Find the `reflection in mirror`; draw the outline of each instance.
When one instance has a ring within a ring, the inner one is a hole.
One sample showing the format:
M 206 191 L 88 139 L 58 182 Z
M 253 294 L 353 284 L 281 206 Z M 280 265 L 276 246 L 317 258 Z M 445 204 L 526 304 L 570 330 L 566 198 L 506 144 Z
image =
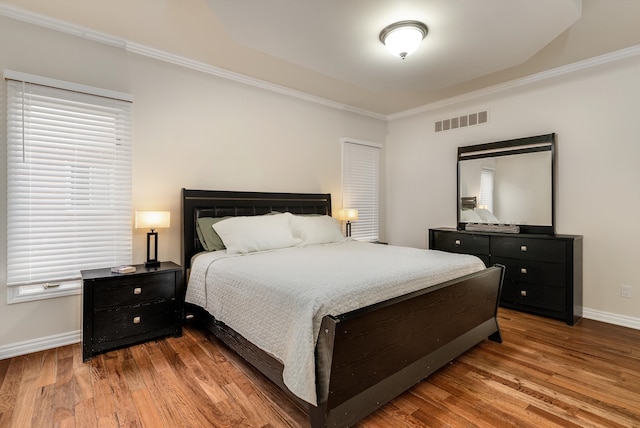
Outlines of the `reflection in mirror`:
M 518 225 L 517 229 L 527 233 L 554 233 L 553 181 L 554 177 L 553 170 L 555 139 L 555 134 L 547 135 L 458 148 L 458 221 L 459 229 L 465 229 L 470 223 L 483 225 L 487 224 Z

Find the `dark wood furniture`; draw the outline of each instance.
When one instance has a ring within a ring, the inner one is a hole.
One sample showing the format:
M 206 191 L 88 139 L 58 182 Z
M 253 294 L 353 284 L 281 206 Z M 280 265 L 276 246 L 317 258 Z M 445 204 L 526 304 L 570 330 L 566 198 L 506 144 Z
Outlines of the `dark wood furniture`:
M 429 248 L 444 251 L 477 255 L 486 265 L 499 264 L 506 266 L 505 277 L 500 302 L 501 306 L 559 319 L 570 325 L 575 324 L 582 316 L 582 236 L 564 235 L 509 234 L 473 232 L 444 228 L 429 229 Z
M 482 220 L 478 223 L 491 227 L 496 223 L 518 227 L 519 232 L 531 234 L 555 235 L 555 200 L 556 178 L 555 168 L 556 133 L 550 134 L 458 147 L 457 176 L 457 230 L 464 230 L 468 223 L 462 219 L 462 209 L 475 209 L 479 200 L 483 169 L 492 172 L 493 201 L 500 202 L 490 209 L 494 218 Z M 486 209 L 490 207 L 480 207 Z
M 97 353 L 168 335 L 179 337 L 182 333 L 182 291 L 182 268 L 173 262 L 162 262 L 158 268 L 147 268 L 143 265 L 135 265 L 137 272 L 124 274 L 112 273 L 110 268 L 87 270 L 81 272 L 83 280 L 83 332 L 82 345 L 84 362 Z
M 312 427 L 346 427 L 354 424 L 478 343 L 489 338 L 496 341 L 501 341 L 496 315 L 503 272 L 502 267 L 492 267 L 482 271 L 347 313 L 326 315 L 322 320 L 315 352 L 318 406 L 313 406 L 291 395 L 308 413 Z M 196 219 L 205 216 L 254 215 L 277 211 L 301 213 L 331 214 L 331 194 L 300 194 L 212 191 L 182 189 L 184 253 L 183 265 L 188 273 L 192 256 L 202 250 L 195 231 Z M 190 306 L 186 308 L 221 340 L 285 391 L 289 392 L 282 380 L 283 365 L 200 308 Z

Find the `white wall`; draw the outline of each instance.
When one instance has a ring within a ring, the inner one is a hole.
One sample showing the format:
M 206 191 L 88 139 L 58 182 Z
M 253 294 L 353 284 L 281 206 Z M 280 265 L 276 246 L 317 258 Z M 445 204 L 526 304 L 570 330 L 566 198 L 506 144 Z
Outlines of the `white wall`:
M 584 235 L 584 302 L 592 315 L 610 314 L 640 323 L 640 267 L 635 246 L 639 236 L 635 213 L 640 212 L 640 170 L 637 166 L 640 155 L 638 110 L 640 59 L 633 59 L 461 103 L 430 112 L 385 122 L 237 83 L 129 53 L 122 50 L 9 19 L 0 16 L 0 67 L 134 94 L 133 209 L 169 209 L 172 213 L 172 228 L 160 231 L 160 259 L 180 261 L 180 191 L 181 187 L 236 190 L 332 192 L 336 209 L 340 204 L 340 137 L 350 137 L 385 144 L 383 159 L 388 177 L 383 184 L 382 236 L 392 243 L 426 248 L 428 227 L 456 226 L 456 147 L 464 145 L 556 132 L 559 140 L 558 161 L 557 232 Z M 57 336 L 77 337 L 81 319 L 81 301 L 79 295 L 7 306 L 6 300 L 6 142 L 0 144 L 2 171 L 0 182 L 0 353 L 21 343 L 55 342 Z M 488 124 L 434 134 L 434 120 L 488 109 L 490 116 Z M 144 260 L 144 231 L 134 231 L 134 263 Z M 632 299 L 620 299 L 620 284 L 632 285 Z M 5 103 L 1 103 L 0 134 L 5 140 Z
M 482 97 L 423 113 L 390 121 L 388 125 L 387 152 L 387 240 L 393 244 L 427 247 L 427 228 L 445 226 L 456 227 L 456 150 L 458 146 L 557 132 L 558 139 L 557 163 L 556 233 L 584 235 L 584 304 L 587 316 L 606 320 L 612 317 L 630 325 L 640 326 L 640 267 L 637 244 L 640 237 L 637 221 L 640 210 L 640 123 L 638 119 L 640 94 L 640 58 L 636 57 Z M 489 111 L 489 123 L 435 134 L 434 121 L 485 109 Z M 620 284 L 632 286 L 632 299 L 620 298 Z
M 129 53 L 122 50 L 9 19 L 0 17 L 0 69 L 7 69 L 134 94 L 133 209 L 159 209 L 172 211 L 171 229 L 159 231 L 159 259 L 180 262 L 180 188 L 298 192 L 332 192 L 334 208 L 340 208 L 341 154 L 340 137 L 350 137 L 384 144 L 386 125 L 383 121 L 264 90 Z M 76 336 L 81 327 L 81 296 L 64 297 L 28 303 L 6 305 L 6 115 L 3 108 L 0 123 L 2 172 L 0 177 L 0 354 L 22 342 L 38 342 L 57 335 Z M 145 231 L 134 230 L 134 263 L 145 259 Z M 1 97 L 6 96 L 3 83 Z

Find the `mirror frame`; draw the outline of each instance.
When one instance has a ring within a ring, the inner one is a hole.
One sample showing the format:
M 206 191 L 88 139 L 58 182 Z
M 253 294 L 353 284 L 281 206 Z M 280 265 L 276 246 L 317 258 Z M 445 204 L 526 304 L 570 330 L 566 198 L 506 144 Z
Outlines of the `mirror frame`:
M 551 225 L 519 224 L 520 233 L 529 234 L 555 235 L 555 200 L 556 178 L 556 133 L 542 135 L 501 141 L 489 143 L 458 147 L 457 168 L 457 196 L 456 200 L 457 230 L 465 230 L 466 223 L 461 223 L 460 218 L 460 181 L 461 177 L 460 162 L 467 160 L 510 155 L 532 153 L 544 151 L 550 151 L 551 155 Z

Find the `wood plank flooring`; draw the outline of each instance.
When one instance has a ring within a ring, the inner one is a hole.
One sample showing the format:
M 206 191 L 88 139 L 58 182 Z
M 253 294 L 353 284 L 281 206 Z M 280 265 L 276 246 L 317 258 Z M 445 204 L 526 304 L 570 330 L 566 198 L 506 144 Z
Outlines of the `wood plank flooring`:
M 0 427 L 307 427 L 305 416 L 292 401 L 215 339 L 192 325 L 186 325 L 182 338 L 166 338 L 99 355 L 88 363 L 82 363 L 80 343 L 0 361 Z M 504 343 L 483 342 L 361 422 L 357 427 L 640 427 L 640 331 L 587 320 L 570 327 L 561 322 L 500 308 L 499 319 Z

